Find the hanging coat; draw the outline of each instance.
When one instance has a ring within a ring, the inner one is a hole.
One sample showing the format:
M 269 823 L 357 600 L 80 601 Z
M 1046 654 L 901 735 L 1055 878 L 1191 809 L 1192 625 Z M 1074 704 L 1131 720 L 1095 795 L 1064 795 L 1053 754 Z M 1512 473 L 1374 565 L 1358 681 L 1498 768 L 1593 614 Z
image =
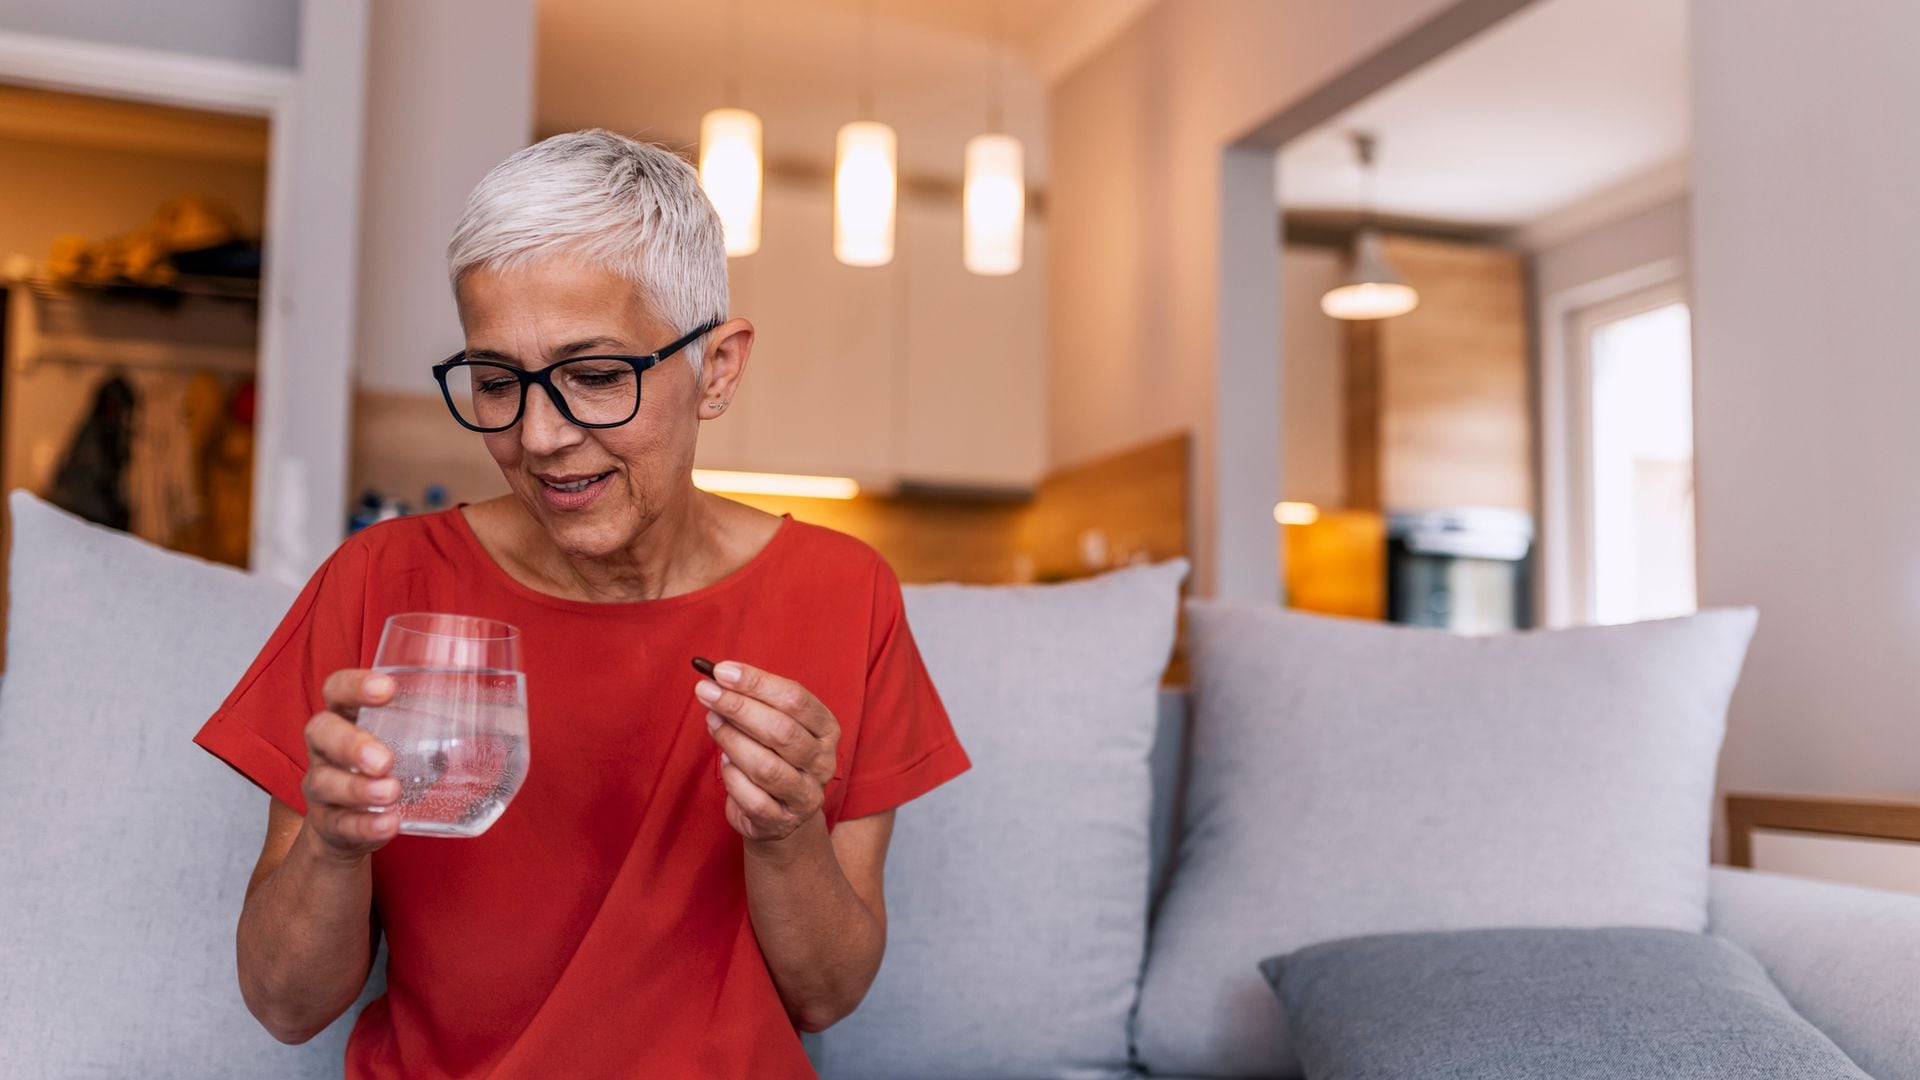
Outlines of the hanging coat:
M 130 525 L 130 513 L 124 484 L 133 436 L 133 416 L 136 405 L 135 393 L 124 379 L 116 375 L 103 382 L 96 391 L 90 412 L 66 450 L 55 477 L 48 501 L 70 512 L 97 523 L 125 531 Z

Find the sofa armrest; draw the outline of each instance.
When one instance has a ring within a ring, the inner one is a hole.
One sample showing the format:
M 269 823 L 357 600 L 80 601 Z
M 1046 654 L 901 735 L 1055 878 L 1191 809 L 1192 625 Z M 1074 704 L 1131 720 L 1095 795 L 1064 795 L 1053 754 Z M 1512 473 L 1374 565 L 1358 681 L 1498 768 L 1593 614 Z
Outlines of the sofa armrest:
M 1916 1005 L 1915 990 L 1920 983 L 1920 896 L 1903 894 L 1717 866 L 1710 873 L 1709 931 L 1735 942 L 1759 959 L 1791 1004 L 1877 1080 L 1920 1080 L 1920 1005 Z
M 1726 797 L 1730 865 L 1735 867 L 1752 868 L 1752 836 L 1756 828 L 1835 836 L 1903 841 L 1920 841 L 1920 802 L 1881 799 L 1730 794 Z

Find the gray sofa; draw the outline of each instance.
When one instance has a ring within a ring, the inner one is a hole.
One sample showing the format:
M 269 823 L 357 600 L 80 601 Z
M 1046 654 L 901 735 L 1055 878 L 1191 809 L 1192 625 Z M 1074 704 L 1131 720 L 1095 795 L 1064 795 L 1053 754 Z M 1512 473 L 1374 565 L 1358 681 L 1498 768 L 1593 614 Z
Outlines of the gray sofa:
M 352 1012 L 309 1044 L 291 1049 L 272 1042 L 245 1013 L 233 981 L 232 926 L 264 822 L 266 799 L 187 742 L 284 611 L 290 589 L 164 553 L 74 520 L 16 493 L 8 672 L 0 691 L 0 1075 L 47 1077 L 337 1077 Z M 1711 873 L 1710 928 L 1756 955 L 1791 1004 L 1879 1080 L 1920 1080 L 1920 1007 L 1913 996 L 1920 967 L 1920 897 L 1717 868 Z M 1185 699 L 1165 692 L 1145 729 L 1151 803 L 1131 835 L 1147 838 L 1147 876 L 1157 897 L 1173 874 L 1187 738 Z M 961 1078 L 1010 1075 L 989 1043 L 1023 1038 L 1018 1033 L 980 1032 L 980 1070 L 969 1071 L 933 1048 L 918 1052 L 920 1031 L 849 1022 L 808 1043 L 825 1076 L 872 1075 L 872 1039 L 891 1039 L 906 1048 L 889 1075 Z M 965 982 L 971 963 L 957 956 L 945 970 L 910 924 L 900 927 L 872 1016 L 898 1017 L 903 986 Z M 955 648 L 939 622 L 957 605 L 980 603 L 975 591 L 914 598 L 914 627 L 952 680 L 957 664 L 980 687 L 1013 677 L 999 660 Z M 1126 1003 L 1121 1000 L 1114 1030 L 1099 1035 L 1119 1059 L 1036 1069 L 1030 1077 L 1126 1075 Z M 888 878 L 890 908 L 927 911 L 922 859 L 895 857 Z M 1070 818 L 1081 812 L 1074 775 L 1030 795 Z M 1038 867 L 1024 877 L 1060 891 L 1060 905 L 1082 903 L 1093 882 L 1054 887 Z M 1125 963 L 1136 977 L 1150 931 L 1144 914 Z M 976 766 L 1000 760 L 994 739 L 979 738 Z M 1088 960 L 1063 951 L 1048 967 L 1059 970 Z M 1143 657 L 1166 645 L 1158 639 L 1141 642 Z M 1035 1016 L 1034 1024 L 1066 1024 L 1065 1017 Z

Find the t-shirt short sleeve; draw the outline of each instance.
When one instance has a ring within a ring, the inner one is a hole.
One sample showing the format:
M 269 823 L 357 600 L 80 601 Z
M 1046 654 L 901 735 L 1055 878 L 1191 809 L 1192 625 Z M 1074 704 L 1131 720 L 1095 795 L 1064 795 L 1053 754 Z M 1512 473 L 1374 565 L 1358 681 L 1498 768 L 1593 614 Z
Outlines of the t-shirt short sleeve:
M 848 768 L 846 792 L 837 818 L 847 820 L 878 814 L 919 797 L 971 767 L 909 629 L 898 579 L 882 560 L 876 566 L 865 701 L 862 720 Z
M 324 708 L 323 682 L 335 670 L 360 666 L 367 562 L 364 546 L 349 540 L 315 572 L 241 679 L 193 740 L 274 797 L 303 814 L 306 809 L 300 786 L 308 767 L 304 728 L 311 716 Z

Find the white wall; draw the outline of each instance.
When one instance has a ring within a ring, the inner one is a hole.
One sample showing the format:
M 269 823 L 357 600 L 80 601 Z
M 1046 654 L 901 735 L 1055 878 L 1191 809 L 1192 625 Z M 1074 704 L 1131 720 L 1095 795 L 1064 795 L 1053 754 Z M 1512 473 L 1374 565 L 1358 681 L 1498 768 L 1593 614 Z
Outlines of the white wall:
M 0 30 L 74 39 L 289 67 L 296 63 L 300 12 L 299 0 L 193 0 L 189 3 L 135 0 L 0 0 Z
M 1703 603 L 1759 605 L 1760 625 L 1732 711 L 1722 776 L 1729 789 L 1912 793 L 1920 790 L 1920 759 L 1913 735 L 1920 688 L 1920 495 L 1913 480 L 1920 457 L 1920 369 L 1913 316 L 1920 279 L 1920 131 L 1912 121 L 1919 98 L 1920 6 L 1905 0 L 1856 0 L 1840 7 L 1786 0 L 1695 0 L 1692 18 L 1694 129 L 1692 238 L 1700 568 Z
M 530 141 L 533 129 L 534 0 L 408 0 L 374 4 L 369 42 L 356 368 L 362 388 L 434 394 L 430 365 L 461 347 L 462 340 L 446 277 L 444 253 L 467 195 L 489 168 Z
M 1055 467 L 1084 462 L 1178 430 L 1196 434 L 1196 590 L 1214 594 L 1221 555 L 1230 553 L 1248 577 L 1231 591 L 1249 601 L 1278 599 L 1271 506 L 1279 494 L 1278 443 L 1271 428 L 1244 427 L 1245 441 L 1218 438 L 1223 402 L 1249 403 L 1270 426 L 1278 424 L 1279 372 L 1245 389 L 1218 380 L 1233 281 L 1223 281 L 1222 205 L 1259 178 L 1223 170 L 1223 149 L 1437 14 L 1456 6 L 1444 0 L 1379 0 L 1366 4 L 1283 4 L 1252 0 L 1162 0 L 1105 48 L 1055 86 L 1051 106 L 1050 455 Z M 1278 221 L 1247 221 L 1238 237 L 1251 245 L 1264 241 L 1269 278 L 1278 258 L 1272 247 Z M 1260 356 L 1234 355 L 1230 365 L 1272 364 L 1279 345 L 1276 327 Z M 1259 457 L 1251 485 L 1238 477 L 1237 462 Z M 1269 304 L 1278 283 L 1262 283 Z M 1250 490 L 1271 476 L 1264 493 Z
M 1345 272 L 1345 255 L 1337 249 L 1294 245 L 1283 248 L 1279 300 L 1283 331 L 1282 494 L 1285 499 L 1314 503 L 1328 509 L 1344 506 L 1347 500 L 1346 451 L 1345 324 L 1324 315 L 1318 307 L 1321 296 L 1340 282 Z

